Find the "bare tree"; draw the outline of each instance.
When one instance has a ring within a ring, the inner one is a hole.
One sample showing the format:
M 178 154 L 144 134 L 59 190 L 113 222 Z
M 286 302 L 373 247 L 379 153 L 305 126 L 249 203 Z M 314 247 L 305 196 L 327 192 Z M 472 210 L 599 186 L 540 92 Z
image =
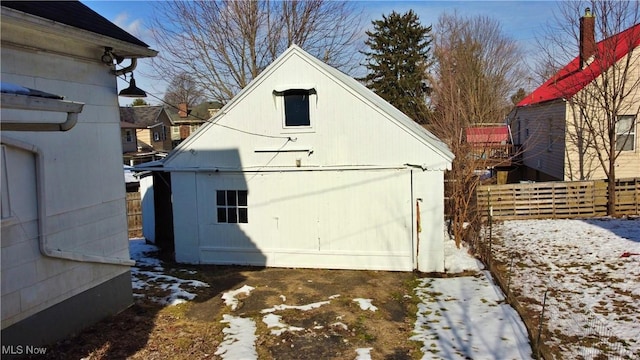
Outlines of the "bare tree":
M 572 81 L 566 88 L 581 89 L 576 93 L 565 97 L 573 118 L 567 125 L 567 147 L 572 146 L 577 154 L 573 166 L 578 172 L 580 178 L 589 178 L 599 165 L 608 181 L 608 213 L 615 216 L 615 197 L 616 169 L 621 155 L 635 149 L 637 120 L 640 109 L 640 56 L 636 48 L 640 43 L 640 3 L 636 1 L 599 1 L 586 1 L 559 2 L 553 25 L 548 27 L 549 31 L 540 43 L 540 53 L 544 54 L 549 66 L 559 69 L 566 64 L 578 61 Z M 585 22 L 590 21 L 591 25 L 580 24 L 579 20 Z M 594 46 L 588 44 L 590 35 Z M 602 40 L 596 45 L 597 39 Z M 575 45 L 579 44 L 578 52 Z M 584 13 L 584 18 L 578 16 Z
M 503 123 L 510 106 L 510 96 L 521 86 L 520 51 L 515 42 L 502 33 L 499 24 L 494 20 L 481 16 L 465 18 L 456 15 L 445 14 L 440 17 L 435 29 L 434 42 L 435 70 L 431 82 L 433 86 L 432 103 L 435 107 L 430 129 L 448 145 L 455 156 L 448 178 L 449 213 L 451 217 L 450 230 L 458 245 L 468 230 L 467 223 L 479 223 L 475 209 L 475 189 L 481 180 L 476 174 L 476 170 L 487 168 L 487 149 L 474 149 L 466 140 L 466 130 L 473 125 L 492 123 Z
M 360 17 L 353 3 L 327 0 L 258 1 L 240 0 L 224 0 L 218 1 L 195 0 L 191 1 L 160 1 L 154 3 L 154 36 L 161 52 L 154 60 L 154 66 L 162 78 L 173 78 L 182 73 L 188 73 L 212 99 L 225 103 L 241 90 L 290 45 L 295 44 L 333 66 L 348 71 L 354 70 L 358 62 L 353 60 L 358 54 L 356 42 L 360 33 Z
M 182 73 L 177 75 L 169 84 L 165 93 L 164 102 L 169 104 L 174 107 L 176 107 L 181 103 L 185 103 L 191 106 L 194 106 L 204 101 L 205 99 L 202 91 L 192 77 L 192 76 L 186 73 Z

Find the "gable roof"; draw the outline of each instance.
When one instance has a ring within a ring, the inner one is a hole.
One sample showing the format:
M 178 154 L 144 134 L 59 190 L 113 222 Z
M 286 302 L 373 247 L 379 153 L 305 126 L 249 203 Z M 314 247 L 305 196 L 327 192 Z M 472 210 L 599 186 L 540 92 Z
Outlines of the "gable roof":
M 159 118 L 161 114 L 164 110 L 163 106 L 135 106 L 131 107 L 120 107 L 120 118 L 121 122 L 131 123 L 140 126 L 149 127 L 162 122 Z
M 454 157 L 448 146 L 434 135 L 382 98 L 353 78 L 316 58 L 294 44 L 293 44 L 225 105 L 220 110 L 211 120 L 209 126 L 215 126 L 216 118 L 225 114 L 231 108 L 236 106 L 249 92 L 283 63 L 293 55 L 299 56 L 349 90 L 355 93 L 380 111 L 400 124 L 403 128 L 444 159 L 451 163 Z M 174 155 L 197 138 L 196 136 L 191 136 L 172 151 L 164 160 L 171 161 Z M 206 131 L 207 126 L 201 126 L 197 132 Z
M 517 104 L 518 107 L 537 104 L 558 99 L 569 98 L 581 90 L 635 48 L 640 45 L 640 24 L 636 24 L 628 29 L 601 41 L 597 43 L 597 49 L 596 54 L 608 54 L 605 56 L 600 56 L 596 55 L 596 59 L 583 69 L 580 68 L 580 57 L 578 56 L 548 80 Z M 612 52 L 612 56 L 608 55 Z
M 148 45 L 114 24 L 85 5 L 78 1 L 2 1 L 0 5 L 16 10 L 74 27 L 127 42 L 138 46 L 149 47 Z

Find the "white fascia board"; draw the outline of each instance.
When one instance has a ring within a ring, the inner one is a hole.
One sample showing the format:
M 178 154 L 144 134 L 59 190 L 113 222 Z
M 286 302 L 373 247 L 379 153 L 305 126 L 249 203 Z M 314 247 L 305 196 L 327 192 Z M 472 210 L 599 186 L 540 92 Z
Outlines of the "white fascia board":
M 95 33 L 50 20 L 45 19 L 8 8 L 1 7 L 2 22 L 11 22 L 18 25 L 48 33 L 56 33 L 63 37 L 69 38 L 101 46 L 108 46 L 114 48 L 113 52 L 126 58 L 138 58 L 155 57 L 158 53 L 157 51 L 149 48 L 133 44 L 107 36 Z

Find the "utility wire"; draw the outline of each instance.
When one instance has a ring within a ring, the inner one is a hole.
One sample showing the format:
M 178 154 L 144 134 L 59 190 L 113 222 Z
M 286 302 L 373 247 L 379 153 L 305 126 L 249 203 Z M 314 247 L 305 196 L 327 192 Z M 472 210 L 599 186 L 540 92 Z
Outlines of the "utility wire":
M 221 124 L 215 121 L 211 121 L 211 119 L 207 119 L 194 115 L 188 114 L 191 116 L 199 120 L 215 125 L 232 130 L 251 135 L 268 138 L 284 139 L 288 139 L 290 141 L 294 141 L 297 139 L 287 136 L 278 136 L 261 134 L 248 131 Z M 152 97 L 158 100 L 162 103 L 179 111 L 181 109 L 175 105 L 169 103 L 147 91 L 143 89 L 140 89 Z M 119 77 L 127 83 L 130 84 L 125 75 L 123 73 L 123 77 Z

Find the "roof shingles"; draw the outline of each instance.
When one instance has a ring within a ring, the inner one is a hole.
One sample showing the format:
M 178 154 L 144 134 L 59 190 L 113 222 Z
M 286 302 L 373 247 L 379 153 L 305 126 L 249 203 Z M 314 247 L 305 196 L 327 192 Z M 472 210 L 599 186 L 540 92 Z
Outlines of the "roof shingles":
M 146 127 L 152 126 L 160 122 L 159 118 L 160 114 L 163 109 L 163 106 L 136 106 L 132 107 L 120 107 L 120 118 L 122 122 L 124 122 Z
M 138 46 L 149 47 L 148 45 L 114 24 L 85 5 L 78 1 L 2 1 L 0 5 L 16 10 L 46 19 L 109 37 L 127 42 Z

